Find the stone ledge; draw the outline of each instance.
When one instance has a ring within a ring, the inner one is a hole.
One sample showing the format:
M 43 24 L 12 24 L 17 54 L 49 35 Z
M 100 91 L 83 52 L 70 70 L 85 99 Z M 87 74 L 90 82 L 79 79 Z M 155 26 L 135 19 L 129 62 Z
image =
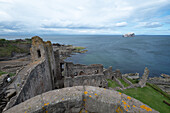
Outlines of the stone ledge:
M 50 112 L 48 113 L 67 112 L 72 113 L 79 112 L 84 109 L 89 112 L 96 112 L 101 113 L 105 112 L 110 113 L 116 112 L 135 113 L 143 112 L 141 113 L 158 113 L 158 112 L 139 101 L 133 98 L 126 95 L 113 90 L 109 90 L 102 88 L 95 87 L 89 86 L 77 86 L 73 87 L 70 87 L 57 90 L 50 91 L 37 96 L 30 99 L 18 105 L 17 105 L 6 111 L 3 113 L 32 113 L 39 112 L 37 113 Z

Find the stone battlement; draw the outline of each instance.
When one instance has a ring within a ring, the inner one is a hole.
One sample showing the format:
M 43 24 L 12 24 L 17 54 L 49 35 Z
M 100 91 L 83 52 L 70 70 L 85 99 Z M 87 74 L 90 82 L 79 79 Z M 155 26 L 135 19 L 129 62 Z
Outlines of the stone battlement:
M 35 112 L 42 113 L 46 112 L 51 113 L 64 113 L 62 112 L 69 113 L 76 113 L 83 112 L 83 111 L 88 113 L 92 112 L 103 113 L 131 113 L 158 113 L 158 112 L 148 106 L 137 100 L 133 98 L 119 92 L 113 90 L 109 90 L 102 88 L 95 87 L 89 86 L 76 86 L 74 87 L 70 87 L 57 90 L 50 91 L 37 96 L 30 99 L 18 105 L 17 105 L 10 109 L 4 112 L 5 113 L 31 113 Z

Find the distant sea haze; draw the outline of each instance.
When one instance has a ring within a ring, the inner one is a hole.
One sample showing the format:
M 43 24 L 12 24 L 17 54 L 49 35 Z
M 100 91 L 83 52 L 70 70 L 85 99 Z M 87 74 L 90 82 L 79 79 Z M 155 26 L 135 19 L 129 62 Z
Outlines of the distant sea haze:
M 147 35 L 124 38 L 124 37 L 117 35 L 64 35 L 59 35 L 55 36 L 39 36 L 41 37 L 45 40 L 49 40 L 53 42 L 54 43 L 69 44 L 77 46 L 81 46 L 86 47 L 88 51 L 87 53 L 74 55 L 73 56 L 66 59 L 66 61 L 83 64 L 89 65 L 90 64 L 103 64 L 105 68 L 109 68 L 107 67 L 112 66 L 113 70 L 118 69 L 123 73 L 134 73 L 138 72 L 141 76 L 142 75 L 145 67 L 148 67 L 150 71 L 150 75 L 151 77 L 156 76 L 158 76 L 163 73 L 165 74 L 169 74 L 170 76 L 170 36 L 166 35 Z M 5 37 L 0 36 L 0 38 L 14 39 L 17 38 L 31 38 L 24 36 L 20 37 L 16 36 L 3 36 Z

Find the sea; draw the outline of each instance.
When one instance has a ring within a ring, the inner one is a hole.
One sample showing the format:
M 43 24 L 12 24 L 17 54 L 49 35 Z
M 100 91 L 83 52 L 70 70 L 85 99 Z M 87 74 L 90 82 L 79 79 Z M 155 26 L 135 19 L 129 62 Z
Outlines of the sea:
M 140 73 L 141 77 L 143 73 L 146 66 L 150 71 L 150 77 L 157 77 L 163 74 L 161 73 L 170 75 L 170 35 L 138 35 L 134 37 L 123 37 L 120 35 L 56 35 L 50 36 L 44 35 L 40 36 L 45 41 L 49 40 L 54 43 L 58 43 L 68 45 L 80 46 L 85 47 L 88 51 L 88 52 L 80 54 L 72 55 L 73 56 L 67 58 L 66 61 L 73 62 L 77 64 L 84 64 L 88 65 L 93 64 L 103 64 L 104 68 L 108 68 L 111 65 L 113 70 L 119 69 L 123 73 Z M 12 39 L 21 38 L 21 39 L 28 38 L 32 38 L 29 36 L 0 36 L 0 38 Z

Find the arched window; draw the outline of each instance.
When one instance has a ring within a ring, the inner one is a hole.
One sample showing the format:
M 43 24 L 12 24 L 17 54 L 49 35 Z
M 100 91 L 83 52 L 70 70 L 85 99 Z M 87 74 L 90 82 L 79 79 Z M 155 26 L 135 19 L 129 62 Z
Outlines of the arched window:
M 95 74 L 98 74 L 99 72 L 99 70 L 95 70 Z
M 40 50 L 37 50 L 38 58 L 42 57 L 41 56 L 41 54 Z

